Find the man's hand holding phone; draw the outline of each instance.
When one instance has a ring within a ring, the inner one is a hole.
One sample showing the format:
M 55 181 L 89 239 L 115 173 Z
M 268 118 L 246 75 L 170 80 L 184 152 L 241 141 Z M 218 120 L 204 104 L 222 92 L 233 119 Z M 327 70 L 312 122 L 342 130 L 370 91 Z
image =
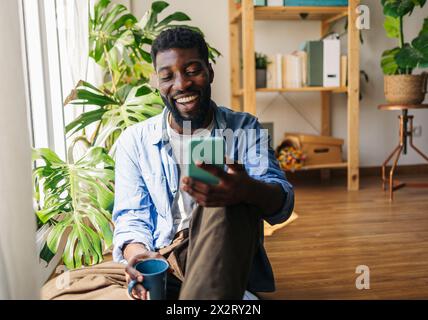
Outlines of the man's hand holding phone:
M 247 173 L 243 165 L 236 163 L 231 163 L 225 156 L 224 140 L 220 137 L 209 137 L 203 138 L 191 139 L 189 148 L 190 152 L 189 163 L 186 176 L 181 179 L 182 184 L 181 188 L 192 196 L 199 205 L 206 207 L 218 207 L 227 206 L 243 202 L 249 197 L 247 191 L 251 184 L 252 180 Z M 227 163 L 227 171 L 224 171 L 224 163 Z
M 199 205 L 206 207 L 222 207 L 236 204 L 247 201 L 247 186 L 249 186 L 252 180 L 247 173 L 243 165 L 237 163 L 227 164 L 228 167 L 227 172 L 217 166 L 200 162 L 196 162 L 196 166 L 208 172 L 218 178 L 218 184 L 209 184 L 187 176 L 182 178 L 182 189 L 191 195 Z

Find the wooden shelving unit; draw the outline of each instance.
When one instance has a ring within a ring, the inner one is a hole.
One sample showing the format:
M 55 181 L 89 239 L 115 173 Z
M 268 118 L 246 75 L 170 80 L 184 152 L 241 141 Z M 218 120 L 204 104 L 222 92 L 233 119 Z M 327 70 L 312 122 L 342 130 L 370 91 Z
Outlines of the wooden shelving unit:
M 348 190 L 359 190 L 359 79 L 360 75 L 359 62 L 359 31 L 356 27 L 357 9 L 360 0 L 349 0 L 349 5 L 344 7 L 254 7 L 253 0 L 242 0 L 239 9 L 233 0 L 229 0 L 230 42 L 231 70 L 231 86 L 232 90 L 231 103 L 233 109 L 256 114 L 256 93 L 261 92 L 269 93 L 306 92 L 319 92 L 321 100 L 321 135 L 331 135 L 331 110 L 330 106 L 331 94 L 336 93 L 347 93 L 348 98 L 347 107 L 348 158 L 347 162 L 305 167 L 299 170 L 347 168 L 348 174 Z M 320 37 L 326 35 L 331 24 L 344 17 L 348 17 L 348 88 L 334 88 L 316 87 L 272 89 L 270 88 L 256 89 L 255 80 L 255 67 L 254 20 L 320 20 Z M 243 68 L 241 73 L 241 56 Z

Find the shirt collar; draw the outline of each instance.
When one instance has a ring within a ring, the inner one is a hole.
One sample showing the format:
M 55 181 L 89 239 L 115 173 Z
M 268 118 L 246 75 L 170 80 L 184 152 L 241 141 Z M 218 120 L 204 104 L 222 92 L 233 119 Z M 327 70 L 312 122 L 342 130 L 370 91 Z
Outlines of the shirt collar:
M 168 110 L 165 106 L 154 127 L 154 132 L 152 138 L 152 144 L 157 144 L 161 141 L 165 143 L 169 142 L 169 138 L 167 130 Z M 226 120 L 223 113 L 221 111 L 217 106 L 215 102 L 211 100 L 211 106 L 213 107 L 215 116 L 215 124 L 214 129 L 226 129 Z

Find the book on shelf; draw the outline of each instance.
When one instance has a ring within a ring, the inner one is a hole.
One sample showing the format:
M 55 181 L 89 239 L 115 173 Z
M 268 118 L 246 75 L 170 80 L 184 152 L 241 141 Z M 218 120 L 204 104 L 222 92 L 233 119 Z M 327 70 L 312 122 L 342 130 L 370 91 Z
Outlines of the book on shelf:
M 267 66 L 267 88 L 276 88 L 276 83 L 277 79 L 276 72 L 277 69 L 276 64 L 276 56 L 272 54 L 270 55 L 268 55 L 268 60 L 269 62 Z
M 283 78 L 283 66 L 282 68 L 283 61 L 282 54 L 278 53 L 275 56 L 276 73 L 275 88 L 279 89 L 282 88 Z
M 307 86 L 307 53 L 304 51 L 296 51 L 296 55 L 299 57 L 300 63 L 300 70 L 302 77 L 302 86 Z
M 302 66 L 303 62 L 302 60 L 302 56 L 297 53 L 299 52 L 293 52 L 293 53 L 285 55 L 283 59 L 283 83 L 282 88 L 301 88 L 303 85 L 303 70 Z

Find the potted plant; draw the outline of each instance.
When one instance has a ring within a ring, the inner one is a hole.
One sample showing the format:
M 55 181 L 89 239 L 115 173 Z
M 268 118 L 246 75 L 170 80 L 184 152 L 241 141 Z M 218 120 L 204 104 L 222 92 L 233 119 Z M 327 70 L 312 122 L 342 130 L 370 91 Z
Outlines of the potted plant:
M 267 55 L 260 53 L 255 53 L 256 74 L 256 88 L 266 88 L 267 84 L 267 65 L 270 63 L 268 59 Z
M 424 21 L 422 28 L 417 37 L 410 42 L 406 42 L 403 30 L 404 18 L 411 15 L 416 6 L 422 8 L 426 5 L 426 0 L 414 0 L 410 1 L 402 0 L 382 0 L 383 10 L 385 17 L 384 27 L 386 31 L 387 36 L 398 40 L 398 47 L 384 51 L 382 55 L 381 65 L 385 76 L 384 80 L 385 96 L 388 103 L 403 104 L 419 104 L 423 102 L 426 92 L 427 78 L 427 74 L 423 73 L 419 75 L 412 74 L 415 68 L 428 68 L 428 16 Z

